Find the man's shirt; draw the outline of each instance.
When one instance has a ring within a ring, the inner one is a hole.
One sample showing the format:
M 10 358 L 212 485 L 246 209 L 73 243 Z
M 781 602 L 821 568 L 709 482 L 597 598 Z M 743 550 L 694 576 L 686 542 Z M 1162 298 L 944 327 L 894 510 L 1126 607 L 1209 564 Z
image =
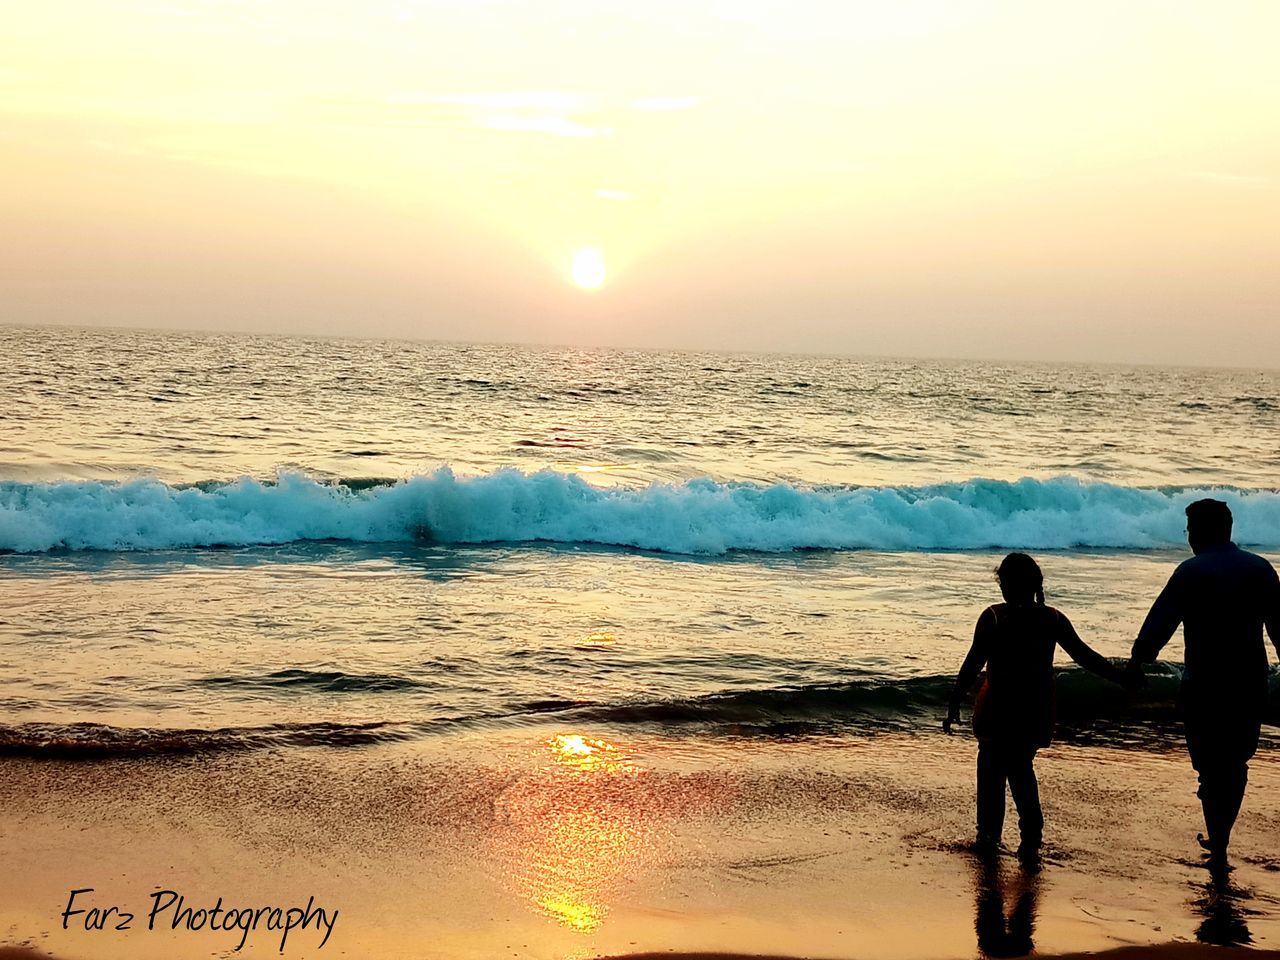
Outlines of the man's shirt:
M 1183 699 L 1187 706 L 1227 706 L 1260 710 L 1267 699 L 1268 661 L 1263 635 L 1264 624 L 1280 656 L 1280 579 L 1268 560 L 1237 547 L 1233 542 L 1208 547 L 1180 564 L 1153 605 L 1134 644 L 1133 656 L 1143 662 L 1153 661 L 1181 623 L 1185 640 Z

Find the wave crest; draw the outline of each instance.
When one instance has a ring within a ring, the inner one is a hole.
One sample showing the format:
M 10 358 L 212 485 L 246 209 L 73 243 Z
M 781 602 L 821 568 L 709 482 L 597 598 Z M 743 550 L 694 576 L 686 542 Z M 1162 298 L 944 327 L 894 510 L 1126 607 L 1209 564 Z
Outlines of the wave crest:
M 156 480 L 0 483 L 0 550 L 31 553 L 52 550 L 136 550 L 277 544 L 310 540 L 393 542 L 423 539 L 458 544 L 521 542 L 589 543 L 673 553 L 717 555 L 736 550 L 778 552 L 805 549 L 866 549 L 899 550 L 977 549 L 1162 548 L 1184 543 L 1184 505 L 1202 496 L 1216 496 L 1230 503 L 1242 543 L 1280 547 L 1280 492 L 1272 490 L 1137 488 L 1065 478 L 1013 481 L 983 479 L 915 487 L 809 487 L 787 484 L 720 483 L 707 479 L 631 488 L 594 488 L 577 476 L 548 471 L 526 474 L 510 468 L 475 477 L 459 477 L 447 468 L 394 483 L 323 482 L 299 473 L 283 473 L 272 483 L 250 478 L 178 488 Z

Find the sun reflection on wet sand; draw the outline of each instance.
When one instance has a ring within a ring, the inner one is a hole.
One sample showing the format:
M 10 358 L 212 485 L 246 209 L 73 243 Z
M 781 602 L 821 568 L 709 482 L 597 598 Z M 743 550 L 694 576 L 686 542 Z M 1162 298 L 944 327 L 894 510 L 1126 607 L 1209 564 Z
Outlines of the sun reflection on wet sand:
M 604 740 L 587 738 L 577 734 L 558 734 L 548 739 L 547 744 L 557 764 L 582 771 L 610 774 L 633 774 L 639 771 L 632 759 L 615 745 Z
M 557 733 L 541 743 L 542 768 L 512 784 L 500 799 L 499 822 L 507 822 L 511 877 L 521 897 L 550 919 L 575 932 L 592 933 L 604 923 L 619 886 L 633 874 L 650 841 L 638 809 L 635 792 L 629 787 L 643 772 L 630 755 L 615 743 L 577 733 Z
M 551 823 L 540 844 L 532 850 L 530 878 L 540 889 L 534 889 L 534 902 L 551 917 L 566 926 L 585 933 L 598 929 L 604 921 L 612 899 L 612 887 L 621 878 L 634 854 L 635 831 L 628 819 L 609 811 L 578 810 L 564 814 Z

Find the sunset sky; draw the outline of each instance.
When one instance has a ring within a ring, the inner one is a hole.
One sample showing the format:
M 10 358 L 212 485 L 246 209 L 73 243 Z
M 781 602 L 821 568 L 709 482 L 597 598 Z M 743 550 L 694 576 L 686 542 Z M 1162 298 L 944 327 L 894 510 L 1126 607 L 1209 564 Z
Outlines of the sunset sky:
M 232 2 L 0 1 L 0 322 L 138 326 L 659 347 L 1280 366 L 1280 4 L 1269 0 L 1070 2 L 706 0 L 404 0 Z

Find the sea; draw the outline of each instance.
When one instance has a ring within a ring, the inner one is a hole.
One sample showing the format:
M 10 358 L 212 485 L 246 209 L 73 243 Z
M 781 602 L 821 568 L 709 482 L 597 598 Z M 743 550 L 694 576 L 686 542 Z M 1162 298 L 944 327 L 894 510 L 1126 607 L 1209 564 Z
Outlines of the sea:
M 1231 504 L 1238 541 L 1280 564 L 1280 371 L 651 351 L 94 329 L 0 327 L 0 754 L 80 760 L 268 750 L 349 750 L 526 726 L 709 745 L 783 739 L 939 736 L 946 698 L 980 612 L 999 597 L 992 570 L 1008 550 L 1031 551 L 1045 568 L 1047 600 L 1068 615 L 1087 644 L 1123 658 L 1151 602 L 1186 550 L 1184 506 L 1212 495 Z M 1060 736 L 1120 750 L 1175 750 L 1174 698 L 1183 650 L 1174 638 L 1138 699 L 1082 673 L 1059 654 Z

